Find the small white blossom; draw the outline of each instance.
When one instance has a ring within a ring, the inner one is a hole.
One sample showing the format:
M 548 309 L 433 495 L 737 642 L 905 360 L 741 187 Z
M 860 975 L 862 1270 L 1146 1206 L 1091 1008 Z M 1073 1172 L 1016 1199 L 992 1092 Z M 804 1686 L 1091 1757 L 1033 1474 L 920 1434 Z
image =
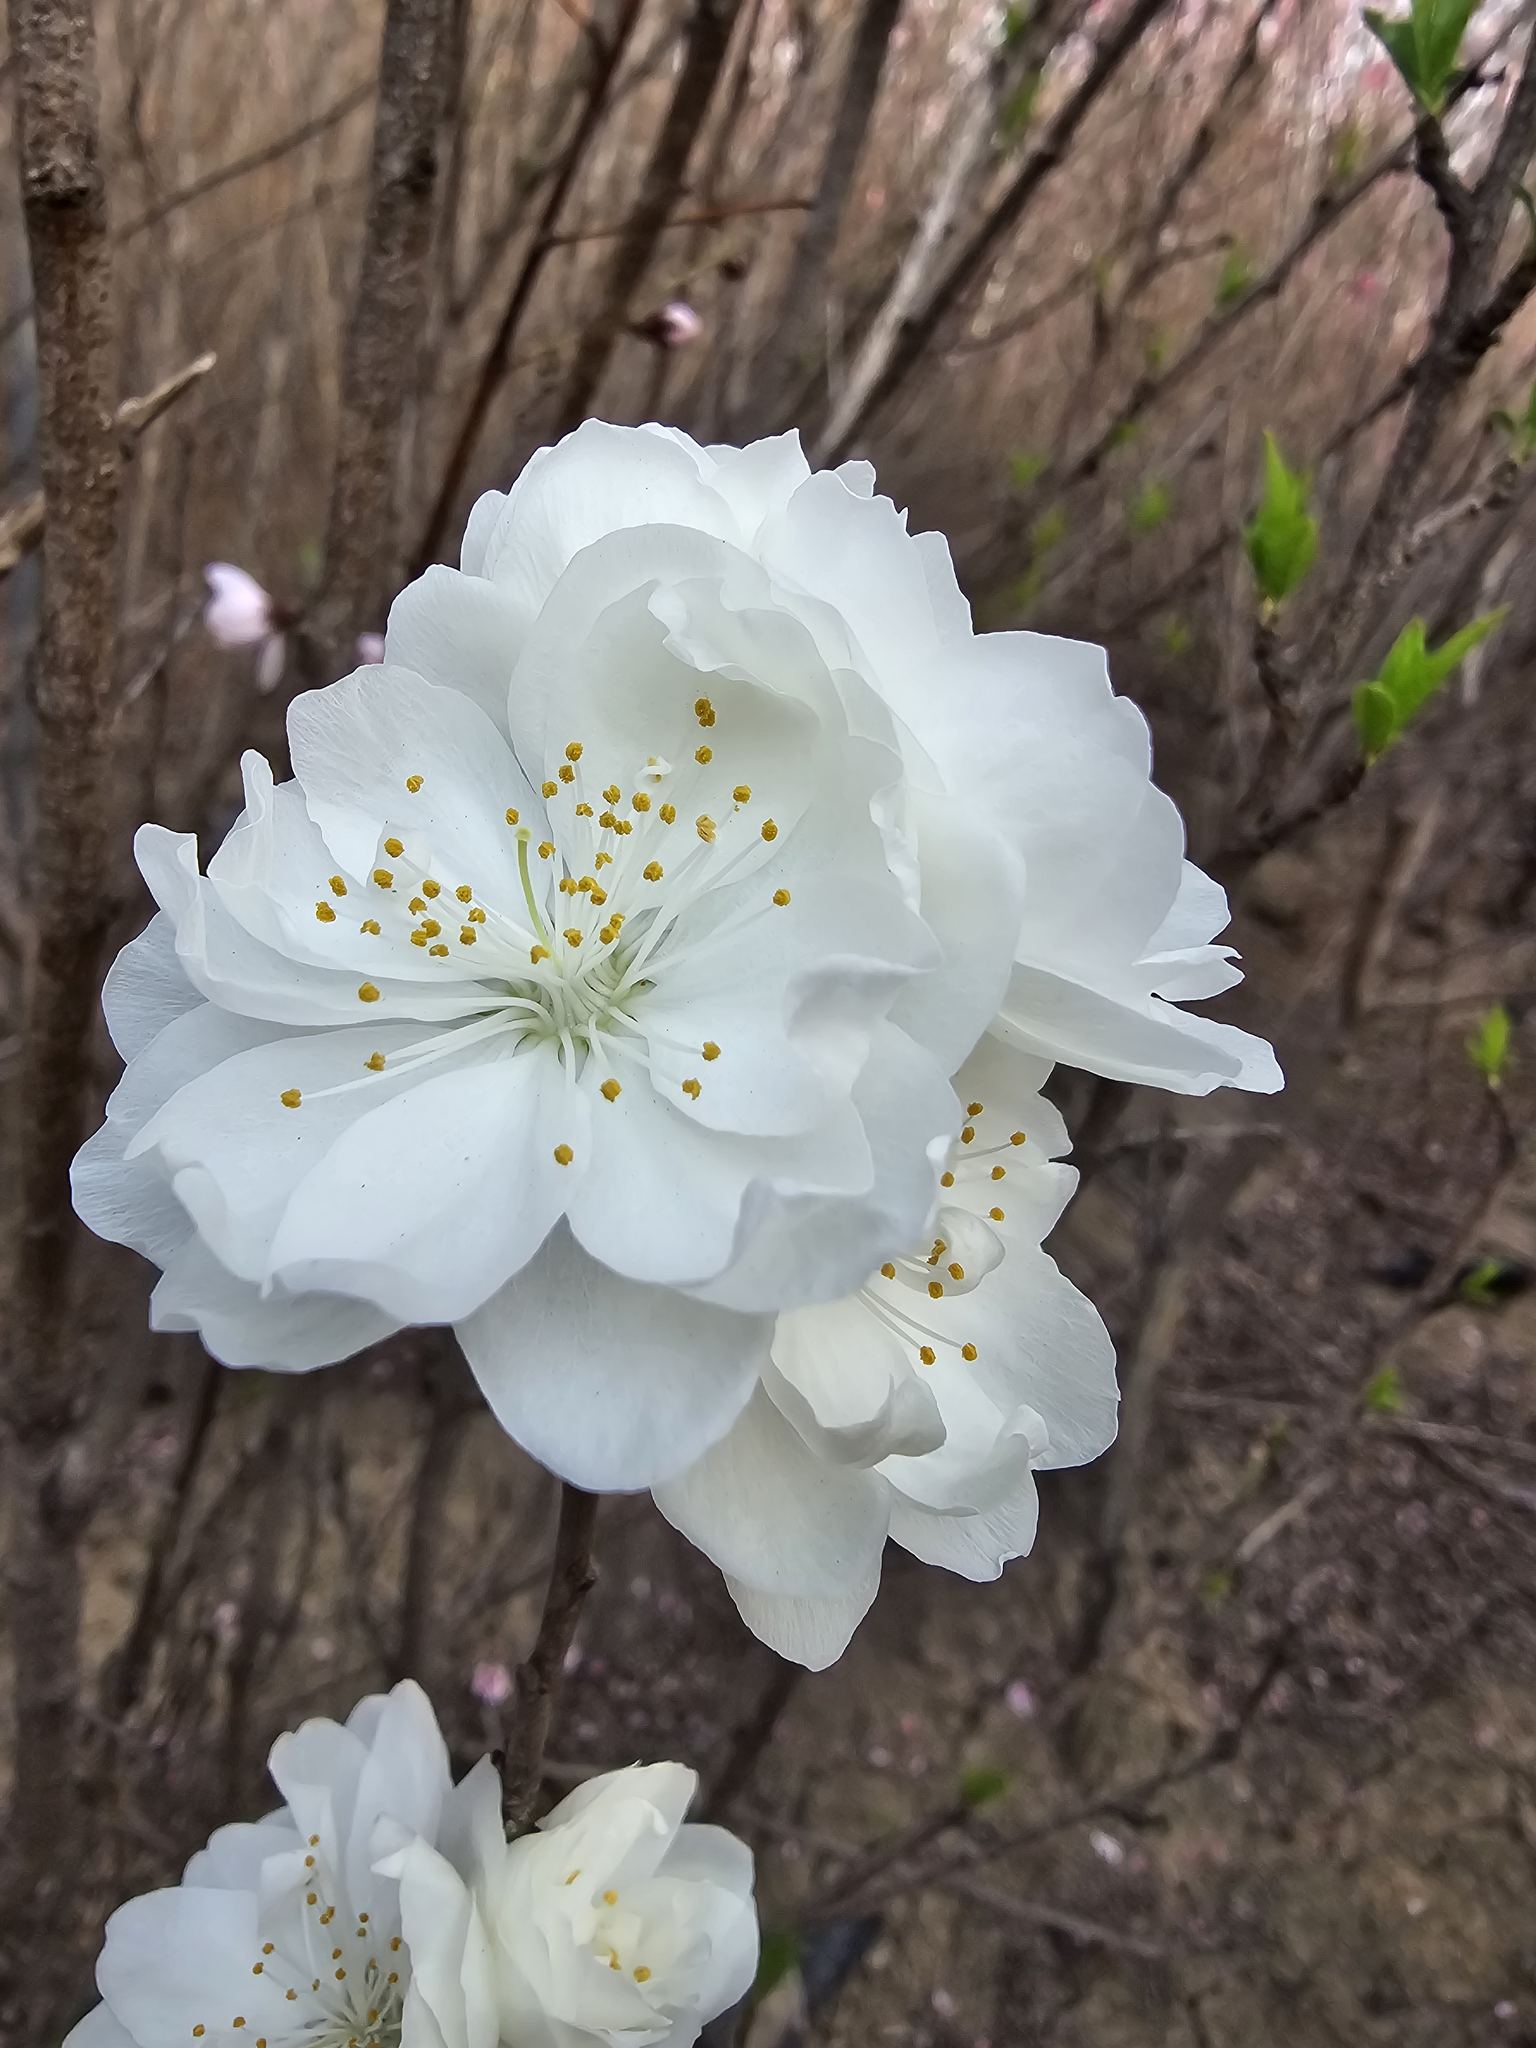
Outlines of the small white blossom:
M 837 1304 L 796 1310 L 780 1317 L 764 1379 L 740 1420 L 689 1471 L 655 1491 L 661 1511 L 720 1566 L 746 1623 L 781 1655 L 819 1669 L 836 1660 L 876 1594 L 887 1536 L 921 1559 L 977 1581 L 997 1578 L 1005 1562 L 1031 1549 L 1039 1516 L 1034 1472 L 1088 1462 L 1113 1440 L 1116 1412 L 1113 1346 L 1096 1312 L 1040 1247 L 1076 1185 L 1074 1169 L 1054 1162 L 1068 1142 L 1059 1114 L 1038 1092 L 1048 1068 L 987 1037 L 956 1080 L 966 1120 L 949 1151 L 931 1234 L 882 1262 L 856 1294 Z
M 595 1778 L 556 1807 L 534 1832 L 508 1844 L 502 1833 L 497 1776 L 487 1761 L 456 1792 L 451 1856 L 421 1838 L 389 1865 L 400 1877 L 403 1924 L 415 1967 L 405 2009 L 405 2041 L 463 2048 L 690 2048 L 704 2024 L 739 2001 L 752 1984 L 759 1952 L 751 1854 L 722 1828 L 682 1823 L 697 1782 L 694 1772 L 672 1763 L 632 1767 Z
M 285 1804 L 258 1823 L 223 1826 L 188 1863 L 181 1884 L 136 1898 L 111 1915 L 96 1975 L 102 2002 L 72 2031 L 65 2048 L 171 2048 L 171 2044 L 200 2043 L 203 2048 L 398 2048 L 412 1965 L 401 1927 L 399 1884 L 374 1866 L 413 1839 L 435 1839 L 450 1790 L 448 1758 L 429 1703 L 417 1686 L 404 1681 L 387 1696 L 365 1698 L 345 1724 L 313 1719 L 273 1745 L 269 1768 Z

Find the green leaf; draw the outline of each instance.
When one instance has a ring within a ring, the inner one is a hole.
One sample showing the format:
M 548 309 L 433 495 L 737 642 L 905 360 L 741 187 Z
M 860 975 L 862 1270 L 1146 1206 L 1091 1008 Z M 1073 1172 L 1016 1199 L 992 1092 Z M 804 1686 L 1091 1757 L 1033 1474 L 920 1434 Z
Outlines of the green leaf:
M 1536 387 L 1534 385 L 1522 411 L 1517 415 L 1504 408 L 1497 409 L 1489 415 L 1489 422 L 1508 436 L 1510 443 L 1510 454 L 1516 463 L 1522 465 L 1536 452 Z
M 1239 241 L 1234 240 L 1228 248 L 1216 287 L 1216 303 L 1219 308 L 1226 308 L 1245 296 L 1254 281 L 1254 273 L 1246 253 Z
M 1162 624 L 1160 636 L 1162 650 L 1169 659 L 1177 659 L 1188 653 L 1193 643 L 1193 633 L 1187 622 L 1176 614 L 1168 617 Z
M 1476 1030 L 1466 1042 L 1466 1048 L 1473 1066 L 1483 1077 L 1490 1089 L 1496 1090 L 1501 1087 L 1507 1066 L 1511 1033 L 1511 1019 L 1503 1003 L 1496 1003 L 1482 1017 Z
M 1167 487 L 1160 481 L 1153 479 L 1146 482 L 1127 510 L 1128 522 L 1135 532 L 1145 535 L 1154 533 L 1168 521 L 1173 509 L 1173 499 Z
M 762 1937 L 758 1970 L 753 1989 L 754 2000 L 761 2000 L 799 1964 L 801 1950 L 799 1936 L 792 1927 L 767 1930 Z
M 1200 1597 L 1204 1606 L 1213 1611 L 1223 1606 L 1230 1600 L 1235 1589 L 1235 1579 L 1231 1570 L 1223 1567 L 1214 1567 L 1205 1574 L 1200 1587 Z
M 1409 17 L 1388 18 L 1375 8 L 1366 8 L 1364 19 L 1388 53 L 1410 90 L 1431 115 L 1443 113 L 1450 87 L 1457 73 L 1460 47 L 1467 25 L 1479 0 L 1411 0 Z
M 1405 1404 L 1400 1375 L 1395 1367 L 1387 1366 L 1380 1369 L 1366 1385 L 1363 1398 L 1365 1407 L 1372 1412 L 1391 1414 L 1400 1413 Z
M 1488 1257 L 1482 1260 L 1461 1278 L 1458 1291 L 1462 1300 L 1475 1307 L 1498 1308 L 1511 1290 L 1510 1283 L 1519 1281 L 1519 1269 L 1496 1257 Z
M 1004 13 L 1001 37 L 1002 47 L 1006 49 L 1013 46 L 1028 27 L 1034 15 L 1033 0 L 1011 0 Z
M 1058 547 L 1067 536 L 1068 522 L 1064 507 L 1058 504 L 1047 509 L 1032 524 L 1029 530 L 1028 540 L 1032 555 L 1037 561 Z
M 1033 118 L 1043 75 L 1037 70 L 1028 73 L 1004 103 L 999 116 L 999 132 L 1008 143 L 1016 142 L 1026 133 Z
M 1364 134 L 1359 122 L 1351 116 L 1341 127 L 1333 141 L 1329 172 L 1330 183 L 1336 187 L 1352 180 L 1360 168 L 1364 145 Z
M 1022 491 L 1028 489 L 1047 468 L 1049 459 L 1045 454 L 1034 451 L 1019 451 L 1010 455 L 1008 459 L 1010 478 L 1015 488 Z
M 1279 605 L 1294 592 L 1311 568 L 1318 546 L 1319 526 L 1309 509 L 1310 477 L 1288 468 L 1273 434 L 1266 430 L 1263 492 L 1256 512 L 1243 534 L 1246 551 L 1262 596 L 1272 605 Z
M 1114 426 L 1109 435 L 1108 444 L 1111 449 L 1117 450 L 1131 444 L 1138 439 L 1142 430 L 1140 420 L 1126 420 Z
M 1010 1781 L 1008 1775 L 998 1767 L 984 1765 L 971 1768 L 963 1774 L 960 1786 L 960 1802 L 970 1810 L 978 1811 L 1002 1798 L 1009 1789 Z
M 1508 607 L 1502 607 L 1471 622 L 1435 649 L 1428 648 L 1424 623 L 1418 618 L 1408 621 L 1387 656 L 1378 677 L 1357 687 L 1352 702 L 1355 724 L 1367 764 L 1373 763 L 1396 740 L 1469 653 L 1501 624 Z

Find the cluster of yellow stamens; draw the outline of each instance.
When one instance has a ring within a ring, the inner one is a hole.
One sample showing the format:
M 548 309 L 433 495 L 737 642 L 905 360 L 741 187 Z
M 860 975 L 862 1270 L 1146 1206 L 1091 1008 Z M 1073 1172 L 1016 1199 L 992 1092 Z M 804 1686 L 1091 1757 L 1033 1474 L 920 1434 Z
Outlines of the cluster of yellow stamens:
M 594 1944 L 600 1953 L 606 1957 L 608 1968 L 614 1972 L 622 1972 L 625 1966 L 618 1948 L 609 1937 L 600 1917 L 599 1925 L 593 1936 Z M 635 1983 L 643 1985 L 652 1979 L 653 1971 L 645 1963 L 632 1965 L 629 1972 Z M 602 1905 L 610 1909 L 616 1908 L 621 1900 L 617 1889 L 607 1888 L 600 1895 Z M 563 1882 L 566 1887 L 574 1886 L 583 1874 L 578 1867 L 567 1874 Z

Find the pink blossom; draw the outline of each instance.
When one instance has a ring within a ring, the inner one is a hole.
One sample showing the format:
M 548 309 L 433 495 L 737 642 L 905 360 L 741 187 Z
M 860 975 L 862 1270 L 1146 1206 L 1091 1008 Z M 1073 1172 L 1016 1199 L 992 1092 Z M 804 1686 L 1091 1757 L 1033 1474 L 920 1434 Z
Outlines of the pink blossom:
M 205 626 L 220 647 L 231 648 L 260 645 L 272 636 L 274 620 L 271 597 L 247 572 L 229 563 L 216 562 L 207 565 L 203 572 L 211 594 L 202 613 Z
M 512 1677 L 505 1664 L 499 1662 L 483 1661 L 476 1664 L 471 1681 L 471 1690 L 483 1704 L 493 1707 L 502 1705 L 510 1695 L 512 1688 Z
M 377 665 L 383 662 L 385 655 L 385 641 L 383 635 L 369 632 L 358 634 L 356 645 L 356 652 L 359 661 L 365 665 Z
M 641 331 L 658 346 L 667 349 L 677 349 L 689 346 L 700 338 L 704 330 L 704 323 L 695 309 L 685 301 L 673 299 L 654 312 L 641 325 Z

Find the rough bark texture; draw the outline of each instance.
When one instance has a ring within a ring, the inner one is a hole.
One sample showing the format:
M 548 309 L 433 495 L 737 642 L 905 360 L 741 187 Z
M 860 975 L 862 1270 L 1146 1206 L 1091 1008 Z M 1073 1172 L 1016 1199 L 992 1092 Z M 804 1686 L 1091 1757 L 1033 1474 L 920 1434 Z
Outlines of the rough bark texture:
M 454 24 L 453 0 L 390 0 L 385 19 L 363 250 L 343 352 L 336 452 L 326 550 L 326 589 L 320 612 L 320 638 L 334 658 L 358 631 L 378 629 L 399 578 L 399 476 L 402 373 L 415 361 L 433 287 L 430 262 L 441 139 L 441 111 L 450 81 L 444 55 Z
M 12 1096 L 18 1201 L 4 1404 L 11 1518 L 6 1573 L 15 1660 L 15 1778 L 11 1830 L 18 1885 L 12 1921 L 42 1927 L 60 1891 L 71 1883 L 78 1759 L 80 1590 L 76 1546 L 79 1503 L 68 1456 L 85 1367 L 69 1328 L 68 1283 L 74 1232 L 67 1170 L 83 1133 L 82 1096 L 110 901 L 104 875 L 102 740 L 112 678 L 117 599 L 118 441 L 114 421 L 117 369 L 105 200 L 99 145 L 95 46 L 90 0 L 8 0 L 10 48 L 17 75 L 17 136 L 23 210 L 35 291 L 42 485 L 49 513 L 42 541 L 42 612 L 36 682 L 36 817 L 28 872 L 31 900 L 48 907 L 28 960 L 21 1068 Z M 22 1939 L 20 1953 L 35 1953 L 46 2003 L 49 1945 Z

